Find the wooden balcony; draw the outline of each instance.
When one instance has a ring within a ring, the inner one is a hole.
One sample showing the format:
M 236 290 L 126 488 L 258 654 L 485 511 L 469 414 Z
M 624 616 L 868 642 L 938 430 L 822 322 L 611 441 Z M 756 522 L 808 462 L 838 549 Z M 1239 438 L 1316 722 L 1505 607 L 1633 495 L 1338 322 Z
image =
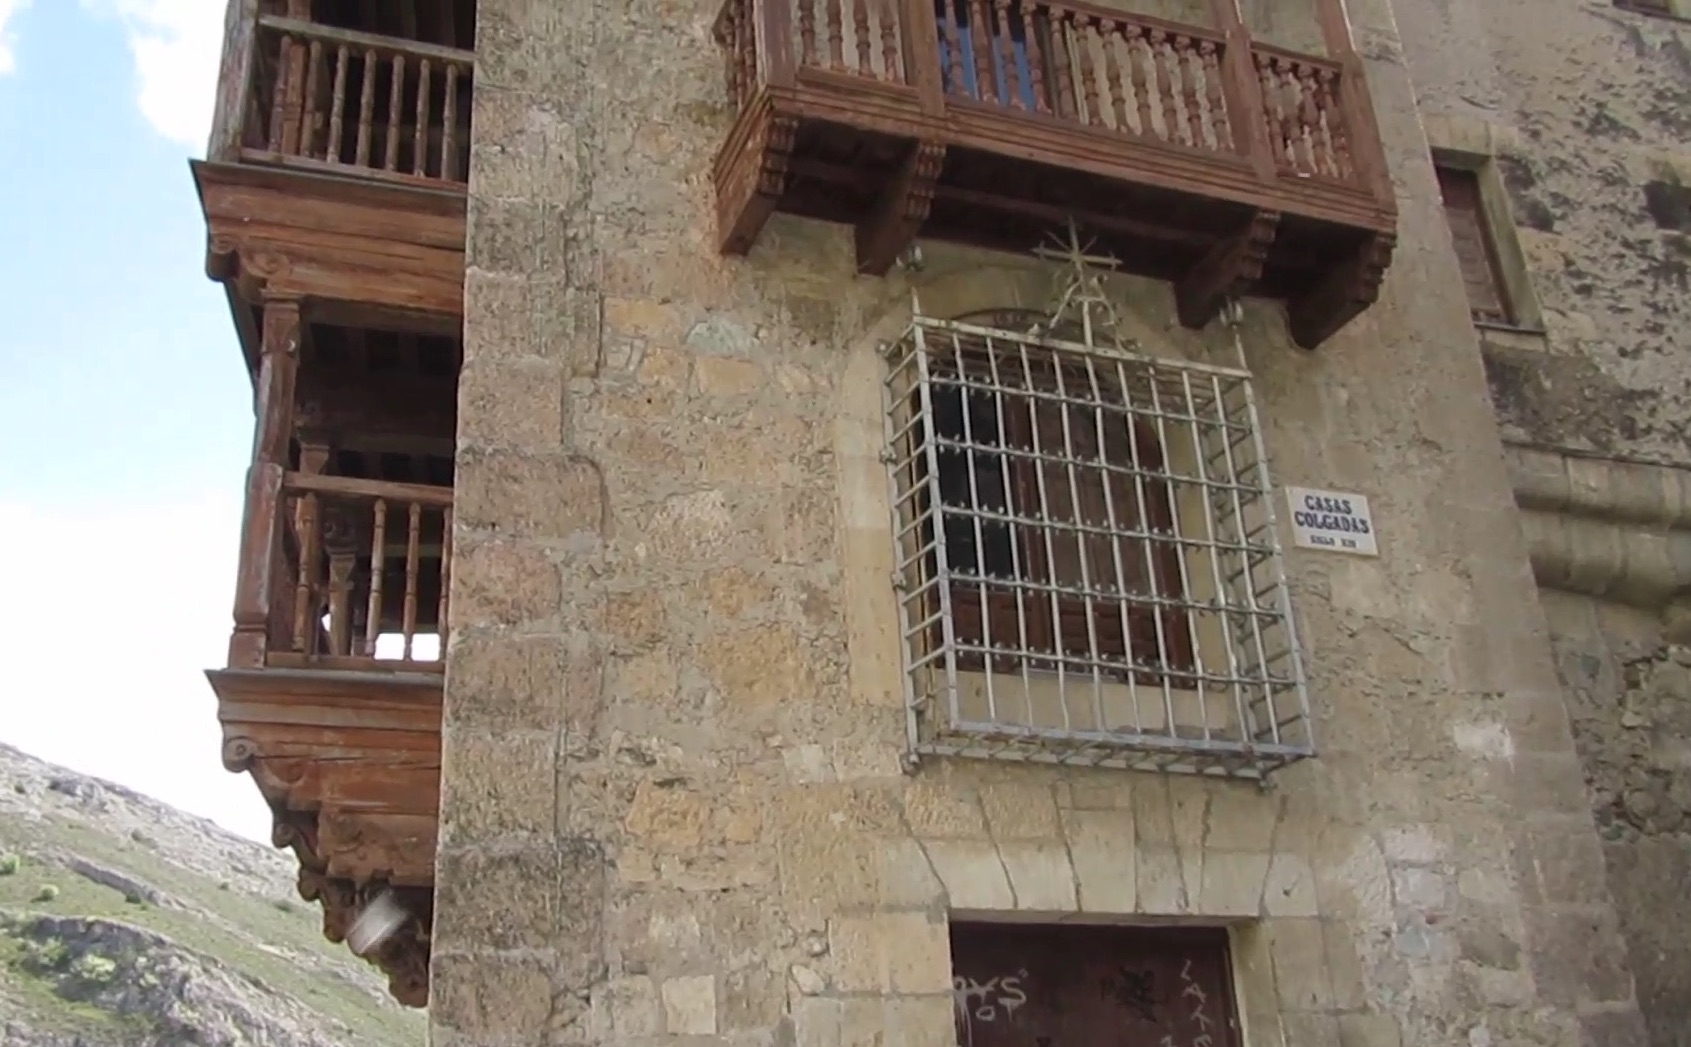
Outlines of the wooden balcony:
M 1131 272 L 1175 282 L 1181 322 L 1199 328 L 1215 316 L 1226 298 L 1246 294 L 1285 300 L 1294 341 L 1312 349 L 1373 302 L 1395 242 L 1395 203 L 1364 77 L 1337 0 L 1316 0 L 1330 58 L 1288 51 L 1251 40 L 1231 0 L 1212 0 L 1217 28 L 1188 25 L 1066 0 L 726 0 L 714 28 L 724 53 L 728 96 L 737 116 L 715 163 L 720 248 L 729 254 L 748 251 L 775 210 L 855 226 L 859 271 L 882 275 L 917 236 L 1019 252 L 1037 248 L 1072 219 Z
M 236 8 L 228 29 L 208 159 L 192 163 L 208 226 L 208 274 L 228 285 L 238 321 L 250 337 L 253 324 L 239 312 L 267 295 L 343 304 L 368 319 L 382 309 L 457 318 L 462 310 L 465 189 L 468 169 L 474 52 L 257 12 L 250 0 Z
M 273 811 L 275 843 L 293 849 L 300 863 L 300 893 L 323 904 L 325 934 L 343 941 L 354 918 L 375 894 L 392 890 L 411 917 L 367 957 L 387 970 L 394 996 L 411 1005 L 426 1004 L 440 771 L 440 721 L 452 565 L 453 455 L 461 339 L 406 331 L 347 327 L 324 321 L 312 304 L 289 300 L 264 303 L 255 378 L 256 435 L 247 491 L 228 665 L 207 674 L 218 697 L 225 767 L 250 774 Z

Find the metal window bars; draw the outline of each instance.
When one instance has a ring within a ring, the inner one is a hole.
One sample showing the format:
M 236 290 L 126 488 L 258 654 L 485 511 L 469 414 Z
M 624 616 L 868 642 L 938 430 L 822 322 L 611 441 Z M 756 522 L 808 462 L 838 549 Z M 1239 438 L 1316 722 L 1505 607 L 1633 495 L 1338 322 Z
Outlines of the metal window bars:
M 902 338 L 886 347 L 889 464 L 910 742 L 917 753 L 1259 778 L 1313 752 L 1308 701 L 1274 518 L 1268 472 L 1247 370 L 1161 359 L 1093 342 L 1097 325 L 1088 313 L 1077 340 L 918 316 Z

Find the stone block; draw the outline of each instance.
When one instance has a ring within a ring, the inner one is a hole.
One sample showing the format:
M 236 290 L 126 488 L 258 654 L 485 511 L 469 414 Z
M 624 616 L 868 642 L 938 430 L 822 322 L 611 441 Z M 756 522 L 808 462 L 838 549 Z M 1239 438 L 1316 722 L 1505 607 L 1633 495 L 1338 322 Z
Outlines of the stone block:
M 1568 819 L 1565 825 L 1551 826 L 1541 824 L 1516 826 L 1511 847 L 1512 866 L 1521 889 L 1521 900 L 1526 905 L 1597 904 L 1609 901 L 1602 849 L 1588 819 L 1583 816 Z
M 945 781 L 919 776 L 903 792 L 905 818 L 916 836 L 926 838 L 954 838 L 983 840 L 987 836 L 985 819 L 980 805 L 972 791 Z
M 1279 815 L 1279 796 L 1244 784 L 1229 783 L 1211 790 L 1203 838 L 1206 848 L 1238 852 L 1268 852 L 1272 849 L 1275 829 Z M 1186 809 L 1194 805 L 1182 804 Z
M 1138 911 L 1147 915 L 1182 915 L 1189 911 L 1188 896 L 1182 874 L 1180 857 L 1171 847 L 1147 846 L 1139 848 L 1136 857 L 1136 887 Z
M 1176 843 L 1172 818 L 1172 804 L 1167 780 L 1160 776 L 1143 782 L 1136 782 L 1131 797 L 1136 836 L 1140 846 L 1168 848 L 1173 849 Z
M 1011 783 L 989 783 L 979 786 L 979 797 L 993 838 L 999 842 L 1022 840 L 1060 840 L 1061 834 L 1053 789 L 1046 785 Z
M 437 857 L 436 899 L 434 936 L 437 946 L 452 949 L 549 949 L 558 944 L 564 915 L 558 853 L 552 841 L 545 841 L 488 849 L 463 849 L 443 844 Z
M 924 843 L 924 847 L 945 888 L 950 908 L 958 910 L 1010 910 L 1016 906 L 1006 871 L 996 848 L 988 842 L 945 840 L 931 840 Z
M 880 891 L 879 903 L 888 910 L 915 909 L 930 911 L 944 906 L 946 898 L 945 887 L 919 842 L 907 838 L 881 839 L 874 847 L 876 878 Z
M 661 989 L 666 1031 L 672 1035 L 714 1035 L 718 1032 L 716 978 L 712 975 L 698 975 L 665 980 Z
M 691 853 L 705 841 L 713 810 L 712 799 L 704 792 L 667 779 L 656 781 L 648 779 L 637 784 L 624 824 L 629 836 L 659 855 Z
M 1401 1031 L 1396 1019 L 1389 1015 L 1365 1014 L 1347 1014 L 1337 1017 L 1340 1047 L 1402 1047 Z
M 461 452 L 457 461 L 455 515 L 460 526 L 508 535 L 568 539 L 581 533 L 600 534 L 604 532 L 605 492 L 601 472 L 591 460 L 558 452 L 538 453 L 468 448 Z
M 1586 1013 L 1580 1016 L 1581 1047 L 1652 1047 L 1652 1039 L 1643 1016 L 1631 1008 Z M 1686 1035 L 1686 1029 L 1668 1030 L 1668 1037 L 1678 1036 L 1682 1041 Z M 1666 1043 L 1673 1044 L 1673 1039 L 1667 1039 Z
M 562 582 L 559 568 L 544 548 L 515 539 L 462 534 L 455 545 L 452 572 L 450 619 L 453 631 L 544 622 L 558 617 L 563 601 Z
M 1307 860 L 1301 854 L 1280 852 L 1271 856 L 1263 896 L 1263 912 L 1270 917 L 1310 917 L 1318 914 L 1314 873 Z
M 663 1031 L 664 1011 L 655 982 L 649 976 L 638 975 L 614 978 L 594 987 L 592 994 L 593 1025 L 597 1035 L 591 1038 L 593 1042 L 602 1042 L 606 1039 L 656 1036 Z
M 746 396 L 756 392 L 763 383 L 764 377 L 762 368 L 749 361 L 713 356 L 701 356 L 695 361 L 694 378 L 700 394 L 711 397 L 729 398 Z
M 1627 964 L 1624 944 L 1611 914 L 1606 908 L 1572 907 L 1522 907 L 1531 969 L 1542 1000 L 1551 1005 L 1568 1007 L 1630 1000 L 1633 996 L 1633 980 Z
M 442 742 L 440 839 L 443 844 L 485 842 L 512 835 L 545 835 L 554 831 L 557 811 L 557 735 L 555 730 L 505 731 L 490 733 L 445 724 Z
M 1076 882 L 1066 845 L 1059 841 L 1010 841 L 999 843 L 999 853 L 1010 882 L 1017 909 L 1058 913 L 1077 911 Z
M 536 955 L 509 956 L 483 952 L 443 953 L 437 950 L 431 961 L 429 1015 L 432 1026 L 464 1037 L 467 1043 L 496 1044 L 538 1041 L 546 1033 L 553 994 L 552 971 L 546 958 Z
M 843 993 L 870 992 L 905 994 L 938 993 L 949 991 L 951 983 L 950 945 L 946 922 L 919 913 L 904 913 L 857 917 L 843 917 L 829 920 L 829 966 L 835 988 Z
M 1326 943 L 1322 922 L 1317 919 L 1270 919 L 1264 923 L 1273 964 L 1275 982 L 1282 1008 L 1287 1011 L 1322 1012 L 1332 1008 L 1332 989 L 1326 961 Z
M 568 393 L 563 368 L 556 362 L 534 357 L 516 361 L 485 357 L 465 362 L 459 374 L 458 437 L 460 451 L 466 448 L 504 448 L 528 452 L 557 453 L 563 451 Z
M 783 898 L 787 906 L 822 915 L 841 908 L 876 905 L 881 892 L 876 853 L 880 841 L 866 833 L 827 831 L 799 832 L 783 829 L 778 838 L 780 877 Z
M 1270 854 L 1253 852 L 1211 851 L 1203 856 L 1201 888 L 1194 911 L 1205 916 L 1256 916 L 1262 914 L 1265 881 L 1270 863 Z
M 537 271 L 541 238 L 556 231 L 545 229 L 542 207 L 525 201 L 497 199 L 471 193 L 468 203 L 465 256 L 466 266 L 496 273 L 524 276 Z
M 785 980 L 781 972 L 757 965 L 724 972 L 722 976 L 720 999 L 717 1018 L 721 1032 L 730 1033 L 737 1031 L 766 1032 L 776 1026 L 786 1012 L 785 1002 L 786 998 Z
M 1282 1015 L 1281 1023 L 1285 1044 L 1289 1047 L 1341 1047 L 1340 1033 L 1337 1018 L 1328 1014 L 1288 1013 Z
M 706 649 L 703 656 L 705 666 L 730 707 L 750 711 L 769 710 L 810 694 L 815 685 L 815 666 L 809 650 L 793 627 L 783 622 L 742 628 L 721 636 Z
M 1137 860 L 1130 809 L 1065 809 L 1062 821 L 1077 885 L 1078 907 L 1083 912 L 1131 914 L 1137 911 Z
M 528 274 L 499 273 L 471 267 L 465 273 L 463 350 L 465 362 L 488 360 L 526 360 L 535 354 L 535 334 L 532 319 L 533 291 Z
M 485 633 L 472 633 L 454 637 L 449 660 L 443 720 L 450 726 L 494 730 L 559 729 L 580 736 L 590 735 L 596 722 L 600 700 L 602 660 L 595 645 L 585 637 L 529 636 L 502 636 Z
M 1350 926 L 1337 920 L 1322 920 L 1322 927 L 1333 1005 L 1336 1009 L 1345 1010 L 1360 1009 L 1368 1004 L 1367 982 L 1357 944 L 1356 931 Z
M 668 634 L 662 590 L 647 588 L 631 591 L 615 592 L 607 594 L 604 620 L 606 629 L 619 653 L 644 649 L 660 641 Z

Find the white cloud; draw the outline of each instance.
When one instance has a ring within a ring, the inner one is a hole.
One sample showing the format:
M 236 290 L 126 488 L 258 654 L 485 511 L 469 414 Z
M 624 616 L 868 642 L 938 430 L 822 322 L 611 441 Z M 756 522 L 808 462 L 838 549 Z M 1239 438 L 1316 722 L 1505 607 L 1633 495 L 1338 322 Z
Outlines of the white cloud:
M 40 757 L 119 782 L 263 841 L 269 839 L 269 814 L 250 778 L 225 771 L 220 762 L 221 739 L 214 696 L 202 670 L 225 663 L 240 524 L 239 491 L 190 503 L 71 513 L 0 503 L 0 576 L 7 581 L 0 605 L 0 739 Z
M 137 102 L 142 115 L 164 137 L 195 149 L 203 148 L 210 129 L 222 43 L 225 0 L 87 0 L 98 9 L 115 15 L 122 23 L 134 60 L 138 86 Z M 14 0 L 0 0 L 0 12 L 5 4 Z
M 16 67 L 16 58 L 15 53 L 16 41 L 15 34 L 9 27 L 13 18 L 29 5 L 29 0 L 0 0 L 0 77 L 12 73 Z

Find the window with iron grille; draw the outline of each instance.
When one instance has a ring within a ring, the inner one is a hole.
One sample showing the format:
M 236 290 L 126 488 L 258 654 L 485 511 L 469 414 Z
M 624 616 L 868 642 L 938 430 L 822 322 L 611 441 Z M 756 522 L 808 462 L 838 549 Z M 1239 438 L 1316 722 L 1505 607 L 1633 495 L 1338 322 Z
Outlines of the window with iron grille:
M 1157 359 L 1032 332 L 998 313 L 982 323 L 920 319 L 890 350 L 888 401 L 898 560 L 913 743 L 916 751 L 1255 776 L 1311 752 L 1307 710 L 1248 375 L 1240 370 Z

